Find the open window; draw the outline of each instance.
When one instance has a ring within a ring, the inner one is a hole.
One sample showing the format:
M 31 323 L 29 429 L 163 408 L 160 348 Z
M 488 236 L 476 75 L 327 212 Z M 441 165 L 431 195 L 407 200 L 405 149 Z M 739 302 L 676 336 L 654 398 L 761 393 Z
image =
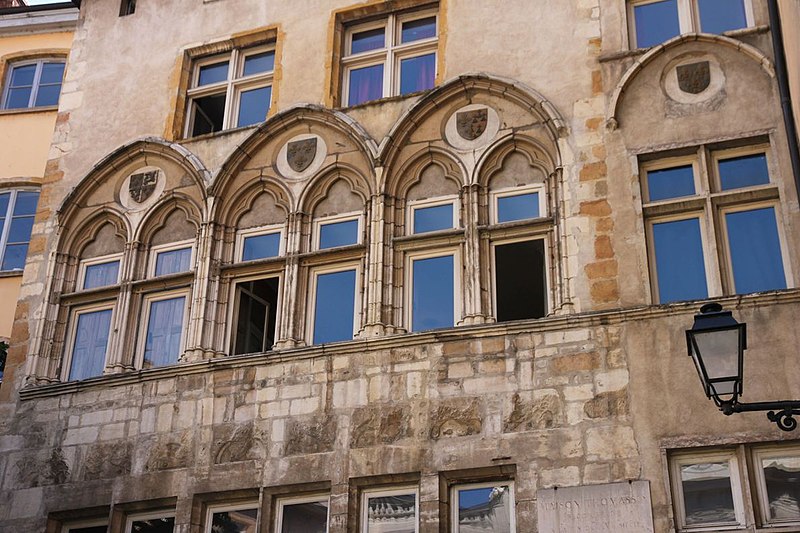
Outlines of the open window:
M 498 322 L 527 319 L 542 318 L 547 314 L 548 304 L 547 285 L 547 269 L 546 241 L 542 238 L 507 241 L 501 241 L 493 243 L 495 314 Z
M 239 355 L 253 353 L 261 353 L 271 350 L 275 340 L 277 317 L 279 306 L 279 298 L 280 276 L 263 278 L 239 280 L 235 286 L 234 328 L 231 350 L 232 355 Z

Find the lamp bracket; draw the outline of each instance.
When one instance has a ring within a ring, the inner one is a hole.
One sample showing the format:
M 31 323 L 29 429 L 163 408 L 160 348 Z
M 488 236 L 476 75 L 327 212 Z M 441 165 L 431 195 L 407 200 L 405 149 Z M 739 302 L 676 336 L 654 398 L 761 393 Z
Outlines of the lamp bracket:
M 726 415 L 731 415 L 735 413 L 748 412 L 760 412 L 767 411 L 767 416 L 770 421 L 775 423 L 782 431 L 794 431 L 798 426 L 798 421 L 793 417 L 797 416 L 800 417 L 800 401 L 790 400 L 785 401 L 742 403 L 735 401 L 720 402 L 719 409 Z

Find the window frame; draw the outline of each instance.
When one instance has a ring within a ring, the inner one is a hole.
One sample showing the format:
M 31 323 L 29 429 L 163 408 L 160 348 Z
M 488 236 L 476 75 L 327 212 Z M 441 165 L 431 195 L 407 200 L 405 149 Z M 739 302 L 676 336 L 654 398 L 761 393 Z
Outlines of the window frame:
M 492 239 L 489 244 L 491 261 L 490 266 L 491 302 L 492 307 L 491 312 L 495 320 L 498 321 L 497 286 L 496 247 L 515 243 L 539 240 L 543 241 L 544 255 L 545 287 L 545 316 L 549 315 L 553 311 L 552 304 L 552 296 L 550 292 L 552 275 L 551 274 L 552 263 L 551 252 L 551 242 L 548 230 L 542 230 L 534 233 L 524 235 L 504 238 Z
M 22 59 L 18 61 L 11 61 L 7 64 L 6 73 L 3 80 L 2 90 L 0 94 L 0 112 L 20 112 L 35 109 L 48 110 L 58 109 L 58 104 L 43 106 L 35 106 L 41 83 L 41 75 L 44 63 L 59 63 L 64 64 L 64 72 L 59 87 L 59 102 L 63 87 L 66 71 L 66 57 L 48 56 L 28 59 Z M 35 72 L 27 107 L 8 108 L 8 95 L 11 88 L 11 79 L 14 69 L 20 67 L 28 66 L 31 65 L 36 65 Z
M 284 236 L 284 232 L 285 224 L 270 225 L 238 230 L 236 234 L 235 249 L 234 254 L 236 263 L 248 263 L 258 261 L 264 261 L 284 257 L 286 252 L 285 248 L 286 244 Z M 250 260 L 243 259 L 246 238 L 277 234 L 279 235 L 279 248 L 278 255 L 270 257 L 259 258 Z
M 8 238 L 10 234 L 11 223 L 14 217 L 13 213 L 16 205 L 19 192 L 33 192 L 37 193 L 37 205 L 36 210 L 33 215 L 34 219 L 34 226 L 36 223 L 35 219 L 41 192 L 39 188 L 31 187 L 20 187 L 22 188 L 0 189 L 0 195 L 7 193 L 10 194 L 8 206 L 4 218 L 4 224 L 0 236 L 0 272 L 17 272 L 21 275 L 25 268 L 18 269 L 2 270 L 2 265 L 5 260 L 5 255 L 8 244 Z M 30 246 L 32 231 L 26 243 Z M 26 253 L 26 259 L 25 263 L 27 263 L 27 250 Z M 20 243 L 11 243 L 15 245 Z
M 282 271 L 264 272 L 238 277 L 231 280 L 230 287 L 230 304 L 228 312 L 229 318 L 225 344 L 228 348 L 228 355 L 233 356 L 236 339 L 236 329 L 238 324 L 239 314 L 239 303 L 237 297 L 239 284 L 255 281 L 277 278 L 278 282 L 278 290 L 276 306 L 274 311 L 275 315 L 275 333 L 277 338 L 282 309 L 283 295 L 284 272 Z M 240 355 L 251 355 L 271 351 L 272 346 L 268 351 Z
M 270 42 L 251 46 L 234 46 L 230 50 L 205 56 L 200 56 L 192 59 L 190 65 L 191 72 L 185 95 L 186 100 L 185 123 L 183 130 L 183 138 L 188 139 L 217 134 L 225 131 L 252 126 L 242 126 L 238 124 L 241 94 L 244 90 L 270 87 L 270 99 L 264 121 L 269 115 L 274 101 L 275 63 L 272 70 L 243 76 L 245 60 L 251 56 L 269 52 L 277 59 L 276 42 Z M 221 130 L 192 136 L 195 119 L 195 107 L 193 103 L 196 98 L 225 94 L 225 105 Z M 202 86 L 198 86 L 201 67 L 223 62 L 229 62 L 226 80 Z
M 352 338 L 334 342 L 347 342 L 355 339 L 361 325 L 362 312 L 360 295 L 362 290 L 362 261 L 358 259 L 332 264 L 321 265 L 312 267 L 309 272 L 309 290 L 308 303 L 306 309 L 306 341 L 308 346 L 317 346 L 330 343 L 314 344 L 314 337 L 316 317 L 316 307 L 318 287 L 318 277 L 322 274 L 330 274 L 347 271 L 355 270 L 353 333 Z
M 674 202 L 703 196 L 705 194 L 709 193 L 707 185 L 700 178 L 700 162 L 696 152 L 691 155 L 686 155 L 664 158 L 645 162 L 640 165 L 640 180 L 642 184 L 642 200 L 644 205 L 649 205 Z M 685 166 L 692 166 L 693 180 L 695 191 L 694 195 L 680 196 L 658 200 L 651 200 L 648 173 L 655 171 L 666 170 Z
M 261 509 L 258 499 L 245 502 L 227 504 L 223 503 L 206 506 L 205 520 L 203 529 L 203 533 L 212 533 L 213 515 L 220 512 L 244 510 L 255 509 L 257 512 L 256 527 L 256 531 L 259 531 L 261 520 Z
M 460 208 L 459 195 L 449 195 L 408 201 L 406 205 L 406 235 L 411 236 L 416 236 L 433 234 L 439 232 L 445 232 L 460 229 Z M 414 229 L 414 217 L 416 210 L 452 204 L 452 227 L 417 233 Z
M 331 498 L 329 493 L 322 493 L 303 496 L 294 496 L 280 497 L 276 498 L 276 502 L 275 507 L 276 511 L 275 522 L 275 533 L 281 533 L 283 522 L 283 510 L 285 506 L 307 503 L 311 503 L 323 501 L 327 501 L 326 533 L 330 532 L 330 502 Z
M 326 251 L 339 249 L 354 246 L 359 246 L 363 244 L 364 221 L 363 212 L 350 212 L 346 213 L 314 218 L 312 226 L 312 251 Z M 357 220 L 357 242 L 340 246 L 320 248 L 321 230 L 322 226 L 350 221 Z
M 690 33 L 699 33 L 703 32 L 701 26 L 699 8 L 699 3 L 695 0 L 676 0 L 678 14 L 679 30 L 678 36 Z M 649 47 L 639 47 L 636 41 L 636 20 L 634 10 L 634 6 L 657 3 L 665 0 L 628 0 L 626 7 L 628 48 L 632 50 L 640 49 L 648 49 L 664 43 L 658 43 Z M 744 5 L 746 24 L 743 28 L 730 31 L 741 31 L 755 26 L 755 18 L 752 4 L 752 0 L 741 0 Z
M 669 459 L 669 470 L 670 488 L 672 492 L 678 532 L 686 532 L 718 531 L 742 529 L 746 527 L 746 509 L 742 481 L 745 476 L 742 475 L 737 449 L 719 449 L 707 451 L 679 453 L 672 455 Z M 705 524 L 697 526 L 687 526 L 686 521 L 686 513 L 680 468 L 684 465 L 727 461 L 729 465 L 731 492 L 737 524 L 727 523 Z
M 123 252 L 117 253 L 86 259 L 82 259 L 79 264 L 79 271 L 77 280 L 76 291 L 86 291 L 103 289 L 119 285 L 122 276 L 123 256 Z M 109 263 L 118 262 L 119 266 L 115 283 L 98 287 L 90 288 L 84 288 L 86 277 L 88 267 Z
M 189 314 L 191 307 L 191 291 L 189 287 L 184 287 L 165 291 L 155 292 L 144 294 L 142 298 L 141 321 L 137 338 L 137 344 L 134 361 L 134 367 L 138 370 L 144 370 L 143 366 L 146 347 L 147 334 L 149 327 L 152 303 L 160 301 L 174 299 L 182 296 L 185 297 L 181 336 L 176 364 L 180 364 L 180 358 L 186 347 L 187 334 L 189 319 Z
M 511 499 L 509 508 L 510 520 L 509 518 L 510 533 L 516 533 L 516 514 L 515 510 L 516 502 L 515 488 L 513 480 L 507 479 L 508 480 L 488 481 L 484 481 L 476 483 L 455 483 L 450 488 L 450 501 L 454 503 L 451 507 L 451 526 L 450 531 L 453 533 L 459 533 L 460 528 L 459 521 L 459 490 L 466 488 L 466 490 L 495 487 L 499 485 L 508 485 L 510 498 Z
M 418 486 L 409 486 L 391 487 L 371 488 L 362 490 L 360 498 L 360 513 L 359 511 L 360 522 L 359 533 L 369 533 L 369 525 L 368 518 L 369 508 L 368 503 L 370 498 L 379 497 L 413 494 L 415 495 L 415 533 L 419 533 L 420 529 L 419 523 L 420 521 L 420 491 Z
M 450 245 L 431 249 L 409 250 L 405 255 L 404 310 L 404 325 L 408 333 L 422 333 L 444 329 L 456 328 L 463 317 L 463 311 L 460 307 L 462 300 L 462 279 L 461 270 L 462 266 L 461 247 L 457 245 Z M 437 328 L 430 330 L 414 331 L 413 326 L 413 313 L 414 261 L 453 256 L 453 325 L 448 328 Z
M 757 515 L 763 528 L 773 528 L 796 527 L 800 526 L 800 519 L 793 521 L 789 521 L 781 520 L 777 521 L 769 519 L 769 500 L 763 466 L 762 465 L 762 459 L 766 459 L 772 457 L 782 457 L 793 454 L 800 458 L 800 445 L 768 445 L 753 447 L 751 453 L 753 468 L 753 475 L 752 480 L 755 486 L 754 497 L 758 503 L 758 508 Z
M 433 54 L 435 67 L 434 86 L 439 73 L 438 68 L 439 53 L 438 45 L 441 32 L 439 10 L 438 6 L 398 13 L 389 13 L 371 21 L 349 23 L 344 30 L 343 48 L 340 61 L 342 78 L 341 87 L 341 107 L 350 107 L 350 74 L 351 70 L 383 64 L 382 98 L 401 96 L 400 91 L 401 80 L 400 65 L 401 60 Z M 435 37 L 404 43 L 400 42 L 403 23 L 435 17 L 436 33 Z M 353 35 L 384 27 L 384 48 L 351 54 Z M 353 105 L 361 105 L 376 100 L 368 100 Z
M 192 265 L 194 265 L 196 257 L 195 256 L 195 239 L 186 240 L 159 245 L 151 245 L 149 252 L 148 278 L 159 278 L 169 276 L 175 276 L 192 272 Z M 181 250 L 187 248 L 191 248 L 190 263 L 190 269 L 182 272 L 175 272 L 167 274 L 156 275 L 156 270 L 158 255 L 167 252 Z
M 74 522 L 64 523 L 59 530 L 62 533 L 70 533 L 79 529 L 85 528 L 106 526 L 108 532 L 109 521 L 104 518 L 99 518 L 97 519 L 90 519 Z
M 495 225 L 502 224 L 509 224 L 535 221 L 550 216 L 547 208 L 546 189 L 545 184 L 535 184 L 518 187 L 507 187 L 490 191 L 490 222 Z M 538 204 L 539 216 L 534 218 L 527 218 L 504 222 L 499 222 L 499 199 L 503 198 L 526 195 L 527 194 L 538 194 Z
M 116 302 L 112 300 L 77 306 L 69 310 L 69 323 L 61 372 L 60 379 L 63 383 L 70 382 L 69 377 L 72 366 L 75 348 L 75 342 L 77 338 L 77 330 L 79 315 L 109 310 L 111 311 L 111 316 L 103 364 L 104 370 L 108 363 L 109 351 L 112 343 L 114 330 L 113 326 L 116 313 Z M 105 375 L 102 373 L 98 376 L 91 377 L 99 377 Z
M 132 533 L 132 526 L 134 521 L 164 518 L 169 518 L 176 519 L 176 510 L 168 510 L 130 514 L 125 516 L 125 526 L 124 533 Z

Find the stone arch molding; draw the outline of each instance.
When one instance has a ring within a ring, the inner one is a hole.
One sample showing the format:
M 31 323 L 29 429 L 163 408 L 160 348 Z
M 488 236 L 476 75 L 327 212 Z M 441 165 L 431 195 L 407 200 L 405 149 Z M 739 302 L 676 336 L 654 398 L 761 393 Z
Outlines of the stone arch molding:
M 621 78 L 612 94 L 606 119 L 607 129 L 614 130 L 619 127 L 618 113 L 626 90 L 639 73 L 643 71 L 646 66 L 660 56 L 689 42 L 697 42 L 713 44 L 734 49 L 757 62 L 769 77 L 775 78 L 775 72 L 773 64 L 769 58 L 756 48 L 741 41 L 725 36 L 700 33 L 691 33 L 678 36 L 652 48 L 633 63 Z

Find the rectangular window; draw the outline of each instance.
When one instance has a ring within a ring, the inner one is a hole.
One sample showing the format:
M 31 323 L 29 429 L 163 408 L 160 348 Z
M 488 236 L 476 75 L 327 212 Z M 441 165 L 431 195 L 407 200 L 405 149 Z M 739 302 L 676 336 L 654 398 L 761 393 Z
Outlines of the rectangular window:
M 544 238 L 506 243 L 494 243 L 494 275 L 496 319 L 500 322 L 544 317 L 547 313 L 548 302 L 547 291 L 547 276 Z
M 313 273 L 313 308 L 312 343 L 318 344 L 348 340 L 352 340 L 355 334 L 356 314 L 356 293 L 358 269 L 354 267 L 335 271 L 318 271 Z
M 63 533 L 108 533 L 108 526 L 106 520 L 94 520 L 92 521 L 87 521 L 79 523 L 65 525 L 60 531 Z
M 417 488 L 404 488 L 406 489 L 364 491 L 362 505 L 362 533 L 417 533 L 419 528 L 418 493 Z
M 450 229 L 457 227 L 458 223 L 457 218 L 457 211 L 455 199 L 444 200 L 440 198 L 409 203 L 412 232 L 417 234 Z
M 736 526 L 744 526 L 744 520 L 742 506 L 741 484 L 739 480 L 738 464 L 735 455 L 731 452 L 712 455 L 675 458 L 673 462 L 673 489 L 677 493 L 680 527 L 693 529 L 700 528 Z
M 1 109 L 19 109 L 40 107 L 57 106 L 60 94 L 65 68 L 65 60 L 51 59 L 44 59 L 32 61 L 22 61 L 11 64 L 4 85 Z
M 509 482 L 497 482 L 455 486 L 453 490 L 453 533 L 470 533 L 474 531 L 479 531 L 483 533 L 512 533 L 516 532 L 514 505 L 513 484 Z
M 344 216 L 339 215 L 318 220 L 315 220 L 316 248 L 320 250 L 358 244 L 361 242 L 361 216 L 349 214 Z
M 733 275 L 735 293 L 747 293 L 786 288 L 786 281 L 782 257 L 781 247 L 774 206 L 755 209 L 741 210 L 725 212 L 724 216 L 728 248 Z
M 699 31 L 706 33 L 720 34 L 724 32 L 743 28 L 748 26 L 744 0 L 697 0 L 697 6 L 700 26 Z
M 278 308 L 279 288 L 279 277 L 242 281 L 236 284 L 235 293 L 235 316 L 234 320 L 235 326 L 233 342 L 233 355 L 265 352 L 271 349 L 275 340 L 276 316 Z
M 434 10 L 401 14 L 391 14 L 384 19 L 346 28 L 342 64 L 344 86 L 342 101 L 352 106 L 384 97 L 408 94 L 433 88 L 436 76 L 437 61 L 438 17 Z
M 131 15 L 135 13 L 136 4 L 136 0 L 121 0 L 119 17 Z
M 665 200 L 696 195 L 695 171 L 693 166 L 690 164 L 673 167 L 662 168 L 651 170 L 646 173 L 647 196 L 650 202 Z
M 279 230 L 258 228 L 260 229 L 242 231 L 237 238 L 237 245 L 241 261 L 248 261 L 271 258 L 280 256 L 283 252 L 283 248 L 282 232 Z
M 708 294 L 703 242 L 699 218 L 688 218 L 681 220 L 673 220 L 661 222 L 654 222 L 651 226 L 655 273 L 658 281 L 658 299 L 660 303 L 707 298 Z
M 275 53 L 273 45 L 244 49 L 236 48 L 223 54 L 199 60 L 194 63 L 191 87 L 187 92 L 188 108 L 185 137 L 193 137 L 232 128 L 249 126 L 265 121 L 271 104 L 273 78 L 275 65 Z
M 187 297 L 186 293 L 172 296 L 161 294 L 150 296 L 145 299 L 145 328 L 144 349 L 142 369 L 177 364 L 183 346 L 184 324 L 184 318 L 187 306 Z
M 411 295 L 411 309 L 410 330 L 415 332 L 443 328 L 453 327 L 455 323 L 455 292 L 456 288 L 455 253 L 446 255 L 409 257 L 411 277 L 410 281 Z
M 720 189 L 724 191 L 753 186 L 768 184 L 770 181 L 766 155 L 762 153 L 749 155 L 726 158 L 719 158 L 717 162 L 719 171 Z
M 31 234 L 34 222 L 39 195 L 36 191 L 13 190 L 0 193 L 0 271 L 22 270 L 24 268 Z
M 501 190 L 492 192 L 492 218 L 495 223 L 502 223 L 523 220 L 535 219 L 543 216 L 544 210 L 542 205 L 544 193 L 543 189 L 538 188 L 534 189 L 526 188 L 512 188 L 514 189 Z
M 91 308 L 76 311 L 73 316 L 70 349 L 67 359 L 69 363 L 68 381 L 74 381 L 102 375 L 106 364 L 106 356 L 109 343 L 113 313 L 111 308 Z
M 173 244 L 153 247 L 154 260 L 152 275 L 159 276 L 188 272 L 192 269 L 192 261 L 193 249 L 190 243 L 171 243 Z
M 137 515 L 129 517 L 126 522 L 125 533 L 173 533 L 175 525 L 175 519 L 173 514 L 149 514 L 147 515 Z
M 257 533 L 258 519 L 259 515 L 258 502 L 229 506 L 215 506 L 208 509 L 206 521 L 206 533 Z
M 84 290 L 116 285 L 119 281 L 119 272 L 121 260 L 119 254 L 111 256 L 106 256 L 83 261 L 81 263 L 81 271 L 83 273 L 79 277 L 82 281 L 79 287 Z
M 698 32 L 717 34 L 753 26 L 751 0 L 630 0 L 628 14 L 629 20 L 631 48 L 645 48 L 657 45 L 683 33 Z
M 277 521 L 275 531 L 279 533 L 327 533 L 329 525 L 329 496 L 312 496 L 303 498 L 283 498 L 278 501 Z
M 754 450 L 754 466 L 763 524 L 776 527 L 787 526 L 800 526 L 800 446 L 771 447 L 761 448 Z
M 678 0 L 658 0 L 647 2 L 640 2 L 633 5 L 633 14 L 635 26 L 636 46 L 640 48 L 651 47 L 673 38 L 681 33 L 680 22 L 678 12 Z

